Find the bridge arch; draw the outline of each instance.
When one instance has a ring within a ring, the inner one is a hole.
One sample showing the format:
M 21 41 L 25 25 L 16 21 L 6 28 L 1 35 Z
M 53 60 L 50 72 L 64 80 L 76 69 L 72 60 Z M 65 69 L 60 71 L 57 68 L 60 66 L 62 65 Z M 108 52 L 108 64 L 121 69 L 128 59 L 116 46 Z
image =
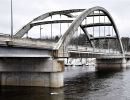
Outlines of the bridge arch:
M 101 11 L 107 16 L 111 23 L 113 27 L 116 34 L 116 39 L 117 37 L 120 47 L 120 51 L 123 55 L 124 53 L 124 52 L 121 40 L 119 34 L 118 30 L 114 21 L 112 17 L 108 11 L 104 8 L 102 7 L 97 6 L 89 9 L 84 10 L 72 23 L 65 33 L 64 34 L 60 39 L 56 45 L 54 49 L 56 50 L 60 50 L 64 48 L 66 48 L 66 47 L 70 41 L 73 35 L 79 26 L 81 26 L 81 24 L 85 18 L 91 14 L 92 12 L 97 11 Z M 89 36 L 88 37 L 89 39 Z
M 78 12 L 80 12 L 86 9 L 70 9 L 72 10 L 67 10 L 55 11 L 49 12 L 39 16 L 35 18 L 24 26 L 19 30 L 17 31 L 13 37 L 20 38 L 22 38 L 33 26 L 30 24 L 35 21 L 43 20 L 51 16 L 61 14 L 59 15 L 64 15 L 68 17 L 73 18 L 74 16 L 70 13 Z

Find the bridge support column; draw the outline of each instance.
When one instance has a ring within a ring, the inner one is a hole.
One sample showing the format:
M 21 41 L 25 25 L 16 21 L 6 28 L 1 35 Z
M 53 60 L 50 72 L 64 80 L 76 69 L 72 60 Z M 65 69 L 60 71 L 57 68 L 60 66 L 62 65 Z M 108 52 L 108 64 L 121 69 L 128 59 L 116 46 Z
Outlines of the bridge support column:
M 130 59 L 126 58 L 126 60 L 127 64 L 126 64 L 129 69 L 130 67 Z
M 63 86 L 63 78 L 64 66 L 64 62 L 62 60 L 43 58 L 0 58 L 0 84 L 2 85 L 6 85 L 23 86 L 40 86 L 47 87 L 58 88 Z
M 100 59 L 96 59 L 96 69 L 99 70 L 109 69 L 114 70 L 118 70 L 124 68 L 126 68 L 126 59 L 124 58 L 113 58 L 109 59 L 111 58 L 107 59 L 109 58 L 104 59 L 106 58 L 102 58 Z

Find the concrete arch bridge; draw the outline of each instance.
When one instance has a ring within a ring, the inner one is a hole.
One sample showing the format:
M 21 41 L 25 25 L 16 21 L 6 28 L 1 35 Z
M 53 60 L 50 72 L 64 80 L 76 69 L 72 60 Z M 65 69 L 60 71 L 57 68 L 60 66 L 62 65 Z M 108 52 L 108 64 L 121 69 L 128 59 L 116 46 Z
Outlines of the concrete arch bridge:
M 0 37 L 0 85 L 7 85 L 30 86 L 34 86 L 57 87 L 62 87 L 63 83 L 64 61 L 60 58 L 96 58 L 97 69 L 100 70 L 106 68 L 119 68 L 126 67 L 126 59 L 130 58 L 129 54 L 124 51 L 118 30 L 114 21 L 112 17 L 108 11 L 104 8 L 100 7 L 95 7 L 88 9 L 75 9 L 49 12 L 37 17 L 28 23 L 19 30 L 12 36 L 3 34 Z M 39 30 L 35 36 L 40 36 L 36 39 L 31 38 L 33 35 L 30 35 L 34 27 L 34 31 L 32 33 L 36 32 L 36 30 Z

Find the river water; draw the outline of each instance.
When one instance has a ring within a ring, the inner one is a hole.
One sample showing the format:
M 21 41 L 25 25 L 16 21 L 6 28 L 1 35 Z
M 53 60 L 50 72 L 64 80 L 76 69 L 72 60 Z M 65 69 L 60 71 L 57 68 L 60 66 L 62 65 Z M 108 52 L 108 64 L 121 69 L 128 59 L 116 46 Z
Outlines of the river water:
M 39 87 L 1 87 L 0 92 L 0 100 L 130 100 L 130 69 L 126 69 L 118 71 L 105 71 L 99 72 L 94 69 L 94 67 L 90 66 L 81 66 L 73 67 L 69 66 L 71 67 L 67 67 L 66 66 L 64 75 L 65 83 L 64 81 L 65 86 L 64 87 L 59 89 L 55 89 Z

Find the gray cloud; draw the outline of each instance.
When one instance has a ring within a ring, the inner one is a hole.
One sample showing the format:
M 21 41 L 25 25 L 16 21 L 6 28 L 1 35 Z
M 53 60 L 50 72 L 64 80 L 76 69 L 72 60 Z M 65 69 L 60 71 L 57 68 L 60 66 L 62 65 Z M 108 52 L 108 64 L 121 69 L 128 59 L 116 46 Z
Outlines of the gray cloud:
M 38 16 L 46 12 L 54 10 L 70 9 L 75 8 L 89 8 L 95 6 L 101 6 L 105 8 L 110 12 L 114 19 L 118 27 L 119 31 L 122 37 L 123 36 L 130 36 L 130 32 L 129 28 L 130 24 L 130 15 L 129 11 L 130 7 L 130 1 L 128 0 L 13 0 L 14 21 L 14 31 L 16 31 L 25 24 L 29 22 L 31 20 L 37 16 Z M 10 1 L 12 0 L 0 0 L 0 33 L 10 33 Z

